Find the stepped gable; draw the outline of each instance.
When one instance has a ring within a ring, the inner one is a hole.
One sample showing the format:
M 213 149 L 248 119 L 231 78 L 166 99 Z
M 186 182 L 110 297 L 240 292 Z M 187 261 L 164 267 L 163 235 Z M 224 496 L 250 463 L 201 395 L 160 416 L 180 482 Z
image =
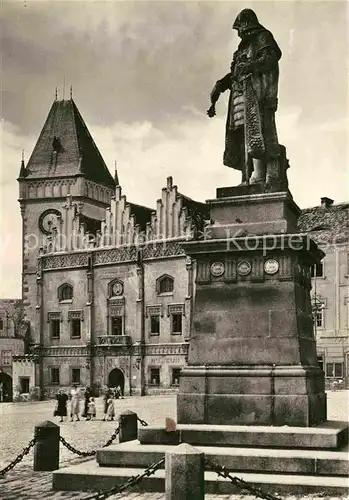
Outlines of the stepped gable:
M 122 194 L 122 189 L 119 184 L 115 190 L 115 196 L 112 197 L 111 204 L 106 210 L 106 217 L 101 226 L 101 235 L 100 246 L 109 245 L 113 245 L 132 244 L 136 242 L 140 234 L 145 228 L 150 221 L 153 210 L 144 206 L 139 205 L 128 202 L 126 196 Z
M 331 204 L 332 200 L 327 199 L 323 199 L 322 205 L 305 209 L 303 209 L 298 221 L 298 227 L 300 231 L 310 233 L 312 239 L 318 244 L 334 242 L 341 243 L 349 241 L 349 203 L 345 202 L 336 204 Z
M 172 177 L 167 177 L 167 186 L 163 188 L 161 198 L 157 200 L 157 205 L 156 210 L 152 215 L 150 223 L 147 226 L 147 233 L 146 235 L 147 241 L 162 239 L 178 239 L 195 238 L 199 236 L 204 227 L 205 219 L 209 217 L 207 206 L 203 203 L 197 202 L 178 192 L 177 186 L 173 185 L 173 181 Z
M 87 179 L 114 189 L 115 182 L 90 134 L 84 121 L 73 99 L 54 101 L 35 147 L 24 172 L 21 167 L 20 178 L 55 178 L 82 175 Z
M 119 184 L 115 189 L 115 194 L 112 198 L 110 206 L 105 210 L 105 219 L 101 221 L 90 218 L 83 213 L 84 204 L 74 202 L 71 195 L 67 197 L 67 201 L 62 206 L 62 217 L 59 221 L 59 227 L 47 240 L 47 246 L 43 249 L 43 253 L 48 253 L 83 249 L 84 238 L 89 235 L 97 237 L 95 241 L 89 239 L 88 248 L 101 248 L 107 246 L 114 246 L 135 244 L 170 239 L 191 239 L 200 237 L 203 233 L 205 221 L 209 216 L 207 206 L 203 203 L 197 202 L 179 193 L 173 184 L 171 176 L 167 180 L 167 186 L 162 189 L 162 198 L 158 200 L 156 211 L 148 207 L 128 202 L 126 196 L 122 194 L 122 188 Z M 64 235 L 62 246 L 60 235 Z M 77 245 L 74 249 L 73 240 Z

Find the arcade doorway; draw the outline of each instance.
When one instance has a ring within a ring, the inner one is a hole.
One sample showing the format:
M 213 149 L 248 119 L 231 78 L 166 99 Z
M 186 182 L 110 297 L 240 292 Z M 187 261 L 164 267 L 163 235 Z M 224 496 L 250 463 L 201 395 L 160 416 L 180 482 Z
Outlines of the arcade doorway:
M 12 380 L 11 376 L 7 374 L 2 372 L 1 374 L 0 372 L 0 403 L 3 402 L 11 402 L 12 400 Z
M 120 369 L 116 368 L 109 373 L 108 380 L 108 387 L 113 388 L 120 386 L 122 396 L 124 396 L 125 377 L 123 373 Z

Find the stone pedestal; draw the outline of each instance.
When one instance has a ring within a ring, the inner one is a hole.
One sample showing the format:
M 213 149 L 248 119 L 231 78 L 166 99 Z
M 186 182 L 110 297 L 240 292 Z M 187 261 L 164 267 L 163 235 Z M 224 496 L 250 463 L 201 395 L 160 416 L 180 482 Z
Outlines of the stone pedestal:
M 119 443 L 124 442 L 131 441 L 137 439 L 138 427 L 137 414 L 129 410 L 125 410 L 120 414 L 119 419 Z
M 184 443 L 177 446 L 172 450 L 167 451 L 165 455 L 165 482 L 166 500 L 204 500 L 205 495 L 204 478 L 204 453 L 196 449 L 188 444 Z
M 36 441 L 34 451 L 34 456 L 33 471 L 52 471 L 59 468 L 59 453 L 60 431 L 60 427 L 54 423 L 49 421 L 45 421 L 35 427 L 34 434 Z
M 209 201 L 212 221 L 206 232 L 208 239 L 183 243 L 186 253 L 197 261 L 195 306 L 187 367 L 182 370 L 177 405 L 178 423 L 311 426 L 316 425 L 326 420 L 326 399 L 323 373 L 318 366 L 313 328 L 310 295 L 311 283 L 310 268 L 322 258 L 323 254 L 306 234 L 296 233 L 297 218 L 300 211 L 289 193 L 278 193 L 232 196 Z

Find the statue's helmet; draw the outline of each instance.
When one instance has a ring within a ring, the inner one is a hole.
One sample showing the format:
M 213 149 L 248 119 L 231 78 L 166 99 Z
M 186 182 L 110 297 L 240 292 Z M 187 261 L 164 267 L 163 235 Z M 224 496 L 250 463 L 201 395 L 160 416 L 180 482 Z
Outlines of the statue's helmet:
M 241 33 L 244 33 L 253 29 L 260 27 L 260 24 L 257 17 L 255 13 L 252 9 L 243 9 L 238 15 L 235 20 L 232 28 L 237 30 Z

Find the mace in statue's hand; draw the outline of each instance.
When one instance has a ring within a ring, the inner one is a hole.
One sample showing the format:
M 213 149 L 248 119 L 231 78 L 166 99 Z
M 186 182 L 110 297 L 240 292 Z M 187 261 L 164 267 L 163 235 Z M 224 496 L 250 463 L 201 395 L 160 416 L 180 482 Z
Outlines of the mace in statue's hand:
M 214 105 L 213 103 L 207 111 L 207 115 L 211 118 L 215 116 L 216 115 L 215 104 Z

